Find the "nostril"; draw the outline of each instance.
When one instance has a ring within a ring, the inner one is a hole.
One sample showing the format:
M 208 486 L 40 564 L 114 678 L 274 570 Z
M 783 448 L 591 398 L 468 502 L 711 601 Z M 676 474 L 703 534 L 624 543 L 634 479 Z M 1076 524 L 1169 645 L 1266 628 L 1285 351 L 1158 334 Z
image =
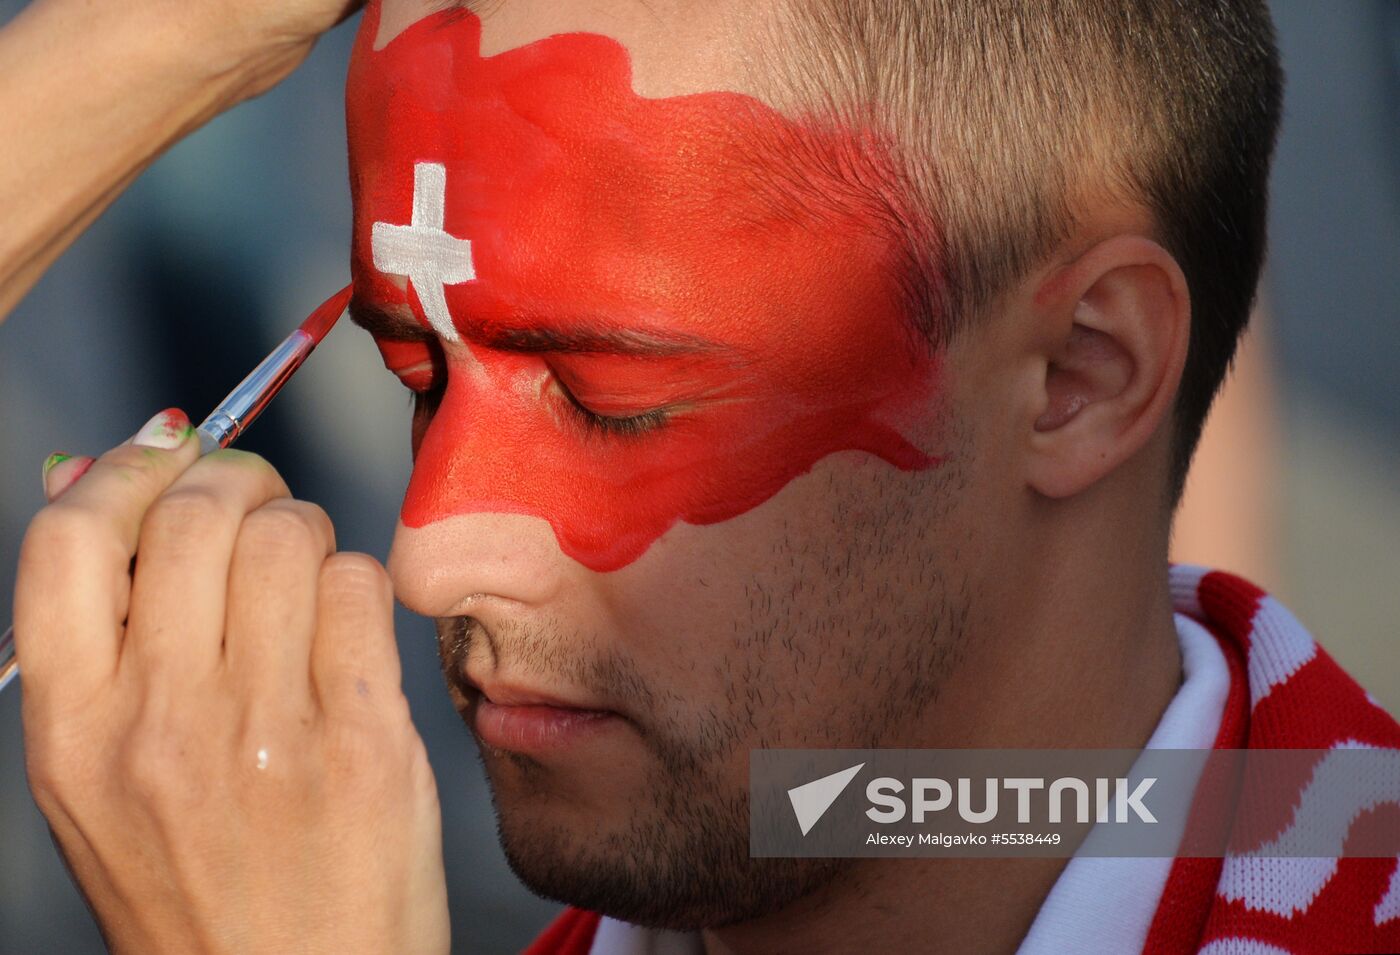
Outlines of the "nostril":
M 460 616 L 435 620 L 438 642 L 438 649 L 444 675 L 451 689 L 463 696 L 469 696 L 474 687 L 466 680 L 466 666 L 469 656 L 485 654 L 489 659 L 489 668 L 494 669 L 496 665 L 497 653 L 490 633 L 476 617 Z

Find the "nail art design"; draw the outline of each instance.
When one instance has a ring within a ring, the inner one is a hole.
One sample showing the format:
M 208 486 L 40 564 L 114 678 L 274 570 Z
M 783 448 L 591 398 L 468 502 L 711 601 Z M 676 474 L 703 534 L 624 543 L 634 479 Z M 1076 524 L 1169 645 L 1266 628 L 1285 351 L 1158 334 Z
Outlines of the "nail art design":
M 173 450 L 181 446 L 193 433 L 193 427 L 184 412 L 178 409 L 166 409 L 155 416 L 137 433 L 132 443 L 139 446 L 167 450 Z
M 43 464 L 43 482 L 46 499 L 52 502 L 63 494 L 93 466 L 95 459 L 88 456 L 75 457 L 64 452 L 55 452 Z
M 54 452 L 43 462 L 42 476 L 46 482 L 48 477 L 53 468 L 67 460 L 71 460 L 72 455 L 64 452 Z

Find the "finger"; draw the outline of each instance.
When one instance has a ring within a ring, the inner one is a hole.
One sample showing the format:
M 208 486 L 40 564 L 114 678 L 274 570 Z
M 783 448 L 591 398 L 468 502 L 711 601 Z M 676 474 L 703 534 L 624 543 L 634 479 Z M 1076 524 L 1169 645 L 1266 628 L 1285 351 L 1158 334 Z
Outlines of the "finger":
M 142 523 L 126 632 L 121 651 L 121 666 L 135 667 L 146 680 L 178 680 L 193 686 L 219 664 L 224 635 L 230 570 L 235 544 L 246 516 L 273 500 L 291 495 L 279 474 L 259 456 L 230 450 L 209 455 L 184 472 L 148 510 Z
M 231 678 L 247 697 L 254 700 L 277 700 L 287 704 L 298 704 L 310 698 L 310 650 L 316 627 L 317 583 L 322 563 L 334 550 L 334 530 L 324 512 L 309 503 L 279 498 L 248 514 L 240 528 L 229 575 L 225 639 L 225 663 Z
M 326 712 L 357 710 L 402 698 L 400 662 L 394 632 L 392 587 L 386 570 L 369 555 L 339 552 L 325 561 L 320 572 L 318 624 L 312 652 L 312 674 L 318 696 Z
M 136 549 L 140 523 L 148 507 L 198 456 L 198 442 L 190 440 L 193 430 L 182 412 L 171 410 L 156 416 L 129 443 L 107 452 L 32 521 L 23 543 L 15 596 L 16 649 L 26 676 L 26 694 L 39 694 L 50 685 L 76 697 L 91 691 L 95 681 L 109 680 L 115 667 L 121 633 L 130 598 L 129 566 Z

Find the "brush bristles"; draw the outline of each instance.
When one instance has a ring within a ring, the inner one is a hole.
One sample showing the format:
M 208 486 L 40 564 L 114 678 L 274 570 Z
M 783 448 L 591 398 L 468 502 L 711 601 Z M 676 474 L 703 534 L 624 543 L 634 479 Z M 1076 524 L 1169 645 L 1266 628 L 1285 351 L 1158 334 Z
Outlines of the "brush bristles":
M 312 312 L 301 325 L 300 329 L 312 338 L 314 344 L 319 344 L 345 311 L 351 297 L 353 286 L 348 286 L 333 295 Z

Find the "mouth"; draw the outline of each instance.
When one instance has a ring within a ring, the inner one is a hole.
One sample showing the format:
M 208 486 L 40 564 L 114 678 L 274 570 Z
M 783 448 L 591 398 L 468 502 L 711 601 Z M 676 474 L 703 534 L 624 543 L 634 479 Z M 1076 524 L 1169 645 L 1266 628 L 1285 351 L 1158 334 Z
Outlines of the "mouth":
M 578 746 L 599 735 L 622 728 L 625 719 L 616 712 L 562 699 L 531 688 L 496 682 L 479 682 L 464 674 L 463 684 L 467 705 L 464 716 L 481 744 L 489 748 L 524 754 L 541 755 Z

